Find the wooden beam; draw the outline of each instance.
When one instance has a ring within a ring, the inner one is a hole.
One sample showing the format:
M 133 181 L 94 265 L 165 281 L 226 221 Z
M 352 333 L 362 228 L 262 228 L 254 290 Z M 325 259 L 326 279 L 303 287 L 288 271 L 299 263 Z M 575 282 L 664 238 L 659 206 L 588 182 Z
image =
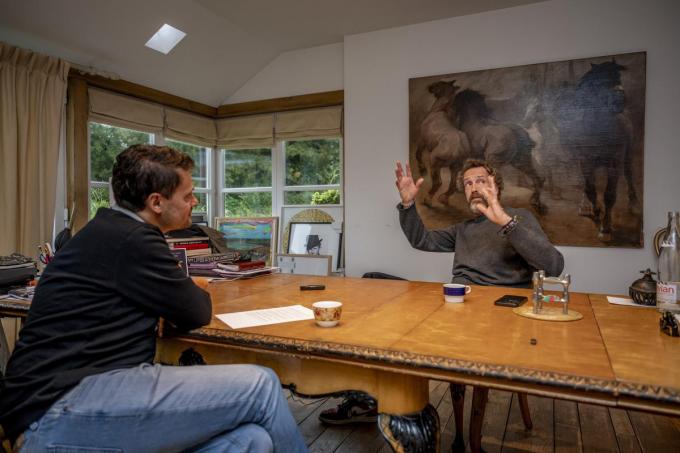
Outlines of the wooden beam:
M 67 108 L 69 113 L 68 117 L 67 140 L 67 207 L 72 218 L 73 234 L 87 223 L 89 216 L 89 193 L 88 144 L 89 139 L 88 128 L 88 97 L 87 84 L 84 80 L 76 78 L 68 78 L 68 101 Z
M 217 118 L 223 118 L 264 113 L 269 113 L 292 110 L 340 105 L 344 104 L 344 90 L 339 90 L 325 92 L 255 101 L 223 105 L 217 108 Z
M 76 79 L 85 81 L 87 85 L 112 91 L 146 100 L 193 113 L 209 117 L 215 117 L 218 110 L 214 107 L 177 96 L 158 90 L 123 80 L 114 80 L 95 75 L 85 74 L 71 68 L 69 75 L 69 79 Z

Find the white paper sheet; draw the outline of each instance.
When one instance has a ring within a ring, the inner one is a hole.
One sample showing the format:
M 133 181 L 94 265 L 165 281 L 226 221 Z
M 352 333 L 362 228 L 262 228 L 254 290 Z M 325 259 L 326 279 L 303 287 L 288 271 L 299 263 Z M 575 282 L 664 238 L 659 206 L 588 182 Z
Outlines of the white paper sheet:
M 314 319 L 313 311 L 301 305 L 290 306 L 268 309 L 264 309 L 215 315 L 216 317 L 234 329 L 274 324 L 296 321 Z
M 607 299 L 609 303 L 613 304 L 630 306 L 646 308 L 657 308 L 654 306 L 650 306 L 642 305 L 635 303 L 632 299 L 626 298 L 607 296 Z

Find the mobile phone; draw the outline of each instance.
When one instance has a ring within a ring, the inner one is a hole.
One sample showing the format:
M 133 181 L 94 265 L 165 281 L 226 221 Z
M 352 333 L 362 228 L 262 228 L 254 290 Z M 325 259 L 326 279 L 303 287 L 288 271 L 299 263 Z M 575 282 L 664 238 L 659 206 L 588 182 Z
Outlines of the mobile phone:
M 527 296 L 509 295 L 505 295 L 495 301 L 495 305 L 503 306 L 508 307 L 519 307 L 527 301 Z
M 311 284 L 309 285 L 301 285 L 300 288 L 301 291 L 314 290 L 323 290 L 325 289 L 325 285 L 317 284 Z

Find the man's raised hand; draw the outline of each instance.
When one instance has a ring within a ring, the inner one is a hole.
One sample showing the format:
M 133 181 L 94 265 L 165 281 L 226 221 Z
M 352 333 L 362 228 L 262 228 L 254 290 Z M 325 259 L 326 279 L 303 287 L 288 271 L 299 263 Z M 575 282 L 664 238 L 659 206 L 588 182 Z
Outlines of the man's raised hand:
M 409 163 L 405 164 L 405 172 L 400 161 L 397 161 L 395 171 L 396 179 L 395 183 L 400 195 L 402 204 L 405 205 L 412 203 L 424 181 L 424 179 L 420 178 L 414 183 Z

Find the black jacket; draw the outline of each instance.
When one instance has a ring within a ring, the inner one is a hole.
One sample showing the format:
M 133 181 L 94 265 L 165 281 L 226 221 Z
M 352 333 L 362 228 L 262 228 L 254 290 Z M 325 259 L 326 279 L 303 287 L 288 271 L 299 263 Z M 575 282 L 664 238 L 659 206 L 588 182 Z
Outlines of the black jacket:
M 123 213 L 108 209 L 100 209 L 95 217 L 59 251 L 40 279 L 28 316 L 8 365 L 5 377 L 0 383 L 0 423 L 9 437 L 14 438 L 42 416 L 57 399 L 87 376 L 115 369 L 133 367 L 145 362 L 150 363 L 154 357 L 158 320 L 161 316 L 185 331 L 210 323 L 211 303 L 209 294 L 196 286 L 177 265 L 160 230 L 150 224 L 140 222 Z

